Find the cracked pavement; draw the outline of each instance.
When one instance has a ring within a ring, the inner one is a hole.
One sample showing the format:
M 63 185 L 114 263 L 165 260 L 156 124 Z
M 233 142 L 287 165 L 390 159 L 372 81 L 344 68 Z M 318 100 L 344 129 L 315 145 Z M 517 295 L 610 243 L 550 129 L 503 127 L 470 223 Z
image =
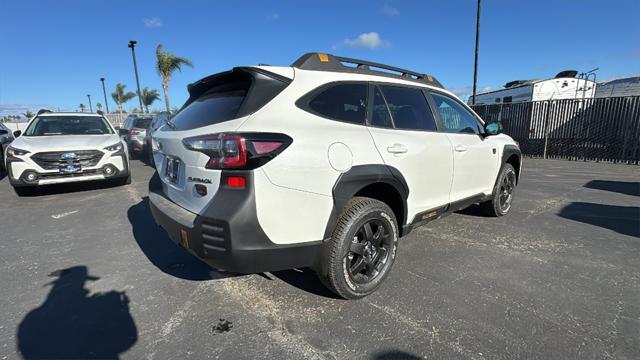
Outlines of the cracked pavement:
M 36 343 L 41 355 L 73 357 L 168 358 L 228 358 L 349 359 L 353 358 L 542 359 L 636 359 L 640 357 L 640 169 L 633 166 L 524 158 L 523 175 L 509 216 L 487 219 L 471 208 L 436 221 L 400 240 L 397 260 L 388 279 L 377 293 L 360 301 L 337 300 L 308 269 L 241 276 L 211 269 L 172 243 L 153 222 L 147 207 L 146 188 L 153 169 L 138 161 L 132 161 L 133 183 L 126 187 L 107 187 L 94 184 L 77 184 L 49 188 L 33 197 L 17 198 L 6 178 L 0 180 L 0 278 L 2 285 L 0 328 L 0 359 L 10 359 L 32 354 Z M 212 331 L 223 319 L 234 324 L 225 332 Z

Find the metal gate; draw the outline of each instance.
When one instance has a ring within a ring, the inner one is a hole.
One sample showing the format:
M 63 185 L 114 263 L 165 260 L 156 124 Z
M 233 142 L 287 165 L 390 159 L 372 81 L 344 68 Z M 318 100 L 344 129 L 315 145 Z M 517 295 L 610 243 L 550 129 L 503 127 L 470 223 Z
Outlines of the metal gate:
M 532 157 L 557 158 L 573 160 L 619 162 L 634 164 L 640 164 L 640 96 L 583 99 L 574 99 L 483 105 L 477 105 L 472 107 L 485 121 L 502 123 L 504 132 L 518 141 L 524 154 Z

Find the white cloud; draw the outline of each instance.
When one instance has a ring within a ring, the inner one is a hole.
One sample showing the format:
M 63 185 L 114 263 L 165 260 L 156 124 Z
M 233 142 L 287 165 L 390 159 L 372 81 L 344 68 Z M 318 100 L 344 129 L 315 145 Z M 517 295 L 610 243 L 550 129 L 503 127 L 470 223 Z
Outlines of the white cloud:
M 447 90 L 464 100 L 467 100 L 472 94 L 473 89 L 472 86 L 464 86 L 466 87 L 448 88 Z M 478 86 L 477 91 L 478 94 L 494 90 L 497 90 L 497 88 L 491 87 L 479 87 Z
M 396 8 L 386 3 L 385 3 L 381 10 L 382 14 L 391 17 L 399 16 L 400 14 L 399 10 Z
M 157 17 L 152 17 L 154 18 L 144 18 L 143 21 L 145 27 L 150 28 L 155 28 L 162 27 L 163 25 L 163 23 L 161 19 Z
M 377 32 L 369 32 L 360 34 L 357 38 L 353 39 L 344 39 L 340 44 L 334 45 L 334 49 L 342 45 L 353 47 L 370 49 L 385 48 L 391 46 L 391 42 L 387 40 L 381 38 Z

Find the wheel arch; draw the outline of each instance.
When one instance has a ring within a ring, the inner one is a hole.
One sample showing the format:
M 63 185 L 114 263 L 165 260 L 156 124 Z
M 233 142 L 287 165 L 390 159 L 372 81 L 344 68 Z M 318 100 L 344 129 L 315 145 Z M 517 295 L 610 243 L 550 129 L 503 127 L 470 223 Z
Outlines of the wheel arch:
M 502 167 L 507 163 L 513 166 L 516 173 L 516 181 L 519 182 L 521 169 L 521 150 L 515 145 L 505 145 L 503 150 L 501 167 L 498 176 L 502 171 Z
M 398 223 L 397 224 L 402 237 L 402 229 L 407 220 L 407 199 L 409 194 L 409 190 L 406 181 L 402 175 L 397 169 L 384 165 L 373 164 L 354 166 L 348 171 L 340 175 L 335 184 L 332 191 L 333 199 L 333 207 L 325 230 L 324 239 L 327 239 L 331 237 L 339 216 L 350 199 L 356 196 L 370 197 L 383 202 L 389 206 L 393 211 Z

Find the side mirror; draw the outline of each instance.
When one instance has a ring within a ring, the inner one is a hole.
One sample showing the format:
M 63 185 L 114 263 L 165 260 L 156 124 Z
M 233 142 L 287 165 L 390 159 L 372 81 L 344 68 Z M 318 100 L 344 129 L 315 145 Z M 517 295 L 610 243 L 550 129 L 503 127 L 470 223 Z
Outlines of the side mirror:
M 493 122 L 495 123 L 489 123 L 485 125 L 485 131 L 487 135 L 496 135 L 502 133 L 502 125 L 499 123 Z
M 19 130 L 15 130 L 17 131 L 14 131 L 13 135 L 16 139 L 18 137 L 23 133 Z
M 118 134 L 122 136 L 124 136 L 128 134 L 128 133 L 127 129 L 123 128 L 119 128 L 118 130 Z

